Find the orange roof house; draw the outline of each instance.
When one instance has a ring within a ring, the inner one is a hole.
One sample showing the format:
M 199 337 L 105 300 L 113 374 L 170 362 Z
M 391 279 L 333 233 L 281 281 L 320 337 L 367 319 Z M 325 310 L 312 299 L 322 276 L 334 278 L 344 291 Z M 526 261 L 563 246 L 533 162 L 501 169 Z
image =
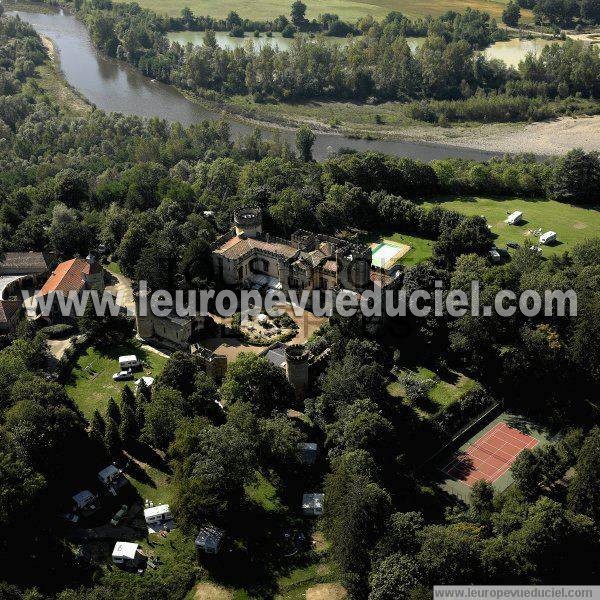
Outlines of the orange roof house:
M 102 273 L 102 266 L 89 256 L 88 259 L 75 258 L 59 264 L 44 285 L 38 295 L 44 296 L 52 292 L 61 292 L 67 294 L 72 291 L 78 292 L 85 288 L 90 280 L 90 276 L 98 275 Z

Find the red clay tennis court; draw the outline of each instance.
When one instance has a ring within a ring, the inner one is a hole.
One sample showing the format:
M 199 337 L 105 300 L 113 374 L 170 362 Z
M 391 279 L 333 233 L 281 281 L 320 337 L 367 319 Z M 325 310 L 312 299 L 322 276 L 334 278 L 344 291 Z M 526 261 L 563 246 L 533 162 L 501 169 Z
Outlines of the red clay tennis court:
M 508 470 L 519 453 L 526 448 L 530 449 L 538 445 L 538 440 L 531 436 L 524 434 L 502 422 L 498 423 L 483 436 L 467 448 L 465 452 L 460 452 L 441 470 L 451 478 L 461 481 L 470 487 L 477 481 L 482 479 L 493 483 Z

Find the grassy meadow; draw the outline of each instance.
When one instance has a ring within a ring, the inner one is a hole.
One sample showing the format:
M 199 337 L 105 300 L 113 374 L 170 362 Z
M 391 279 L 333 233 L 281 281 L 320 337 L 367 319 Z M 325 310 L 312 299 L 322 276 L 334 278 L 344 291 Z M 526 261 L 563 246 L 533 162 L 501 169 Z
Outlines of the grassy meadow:
M 363 0 L 305 0 L 307 7 L 307 17 L 312 19 L 323 13 L 335 13 L 345 20 L 353 21 L 369 15 L 379 20 L 391 11 L 399 11 L 413 19 L 429 15 L 437 16 L 449 10 L 463 11 L 468 7 L 485 11 L 499 19 L 506 3 L 502 0 L 374 0 L 368 2 Z M 160 14 L 179 15 L 182 9 L 187 6 L 197 15 L 208 15 L 219 18 L 226 17 L 230 11 L 236 11 L 241 17 L 259 20 L 269 20 L 281 14 L 289 15 L 292 2 L 287 0 L 139 0 L 140 5 L 153 10 Z
M 600 230 L 600 211 L 592 208 L 584 208 L 554 201 L 538 199 L 519 199 L 515 198 L 499 199 L 472 197 L 457 197 L 422 204 L 429 208 L 437 204 L 469 216 L 481 215 L 487 219 L 495 238 L 496 245 L 501 248 L 505 247 L 507 242 L 515 242 L 523 245 L 528 238 L 533 243 L 538 243 L 538 238 L 531 235 L 532 231 L 539 228 L 544 232 L 551 230 L 558 234 L 558 241 L 554 246 L 542 246 L 542 255 L 547 256 L 562 253 L 571 249 L 574 245 L 598 234 Z M 517 210 L 523 211 L 523 220 L 519 226 L 511 226 L 505 223 L 507 215 Z
M 111 396 L 118 402 L 123 388 L 127 384 L 134 390 L 134 381 L 122 382 L 113 382 L 112 375 L 119 371 L 118 357 L 122 355 L 136 354 L 145 364 L 143 371 L 135 372 L 135 379 L 144 376 L 156 377 L 163 369 L 167 359 L 159 354 L 144 350 L 133 342 L 123 346 L 112 348 L 106 353 L 102 353 L 90 346 L 80 355 L 73 369 L 71 377 L 66 386 L 67 393 L 71 396 L 88 420 L 92 418 L 95 408 L 103 415 Z

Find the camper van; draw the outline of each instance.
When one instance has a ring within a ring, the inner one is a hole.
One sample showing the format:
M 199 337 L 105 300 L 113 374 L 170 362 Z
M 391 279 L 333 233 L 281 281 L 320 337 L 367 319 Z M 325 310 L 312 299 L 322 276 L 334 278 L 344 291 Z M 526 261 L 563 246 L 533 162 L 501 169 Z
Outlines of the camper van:
M 136 355 L 129 355 L 125 356 L 119 356 L 119 364 L 121 371 L 126 371 L 130 369 L 134 370 L 140 367 L 140 362 Z

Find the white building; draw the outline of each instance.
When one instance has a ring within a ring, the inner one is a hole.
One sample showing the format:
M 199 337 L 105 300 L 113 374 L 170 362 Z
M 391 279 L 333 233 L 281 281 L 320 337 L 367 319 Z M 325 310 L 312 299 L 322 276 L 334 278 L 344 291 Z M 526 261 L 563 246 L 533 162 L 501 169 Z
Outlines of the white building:
M 155 506 L 144 509 L 144 516 L 146 523 L 150 525 L 159 524 L 174 519 L 170 511 L 170 508 L 168 504 L 163 505 Z
M 139 557 L 138 553 L 139 545 L 135 543 L 117 541 L 115 545 L 112 554 L 112 560 L 114 564 L 121 565 L 134 565 L 137 561 Z
M 218 553 L 224 536 L 224 531 L 221 529 L 213 525 L 207 524 L 201 528 L 195 541 L 195 545 L 197 549 L 209 554 L 214 554 Z
M 72 497 L 74 504 L 74 511 L 95 510 L 97 507 L 97 498 L 91 491 L 87 490 L 83 490 Z
M 514 212 L 510 214 L 506 220 L 506 222 L 510 225 L 516 225 L 520 223 L 524 214 L 520 211 L 514 211 Z
M 126 370 L 130 368 L 133 369 L 139 367 L 140 363 L 136 355 L 128 355 L 124 356 L 119 356 L 119 365 L 122 370 Z
M 549 231 L 541 235 L 539 239 L 541 244 L 548 244 L 553 242 L 556 241 L 557 237 L 557 233 L 553 231 Z
M 101 470 L 98 474 L 98 479 L 112 495 L 116 496 L 119 490 L 127 484 L 127 480 L 120 469 L 113 465 L 111 465 Z
M 319 516 L 323 514 L 324 497 L 324 493 L 304 493 L 302 501 L 302 508 L 304 515 L 309 516 Z

